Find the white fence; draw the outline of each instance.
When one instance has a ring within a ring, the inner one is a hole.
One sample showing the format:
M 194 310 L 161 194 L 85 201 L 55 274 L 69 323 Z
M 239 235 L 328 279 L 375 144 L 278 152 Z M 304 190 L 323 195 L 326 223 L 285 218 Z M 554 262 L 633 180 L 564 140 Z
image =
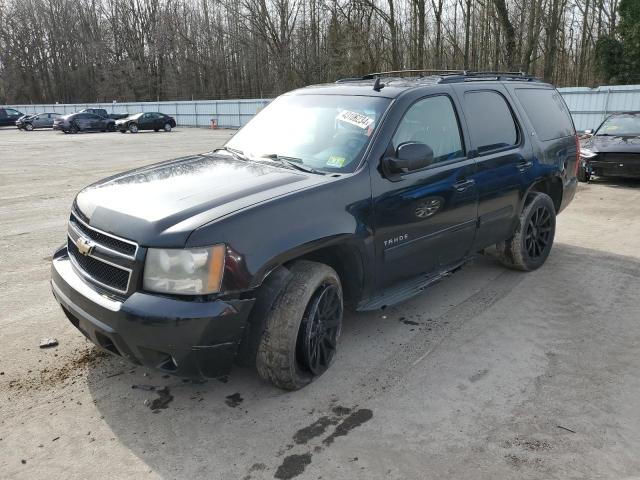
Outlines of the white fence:
M 268 104 L 270 100 L 258 99 L 249 100 L 221 100 L 199 101 L 151 102 L 105 103 L 46 104 L 34 105 L 12 105 L 11 107 L 28 114 L 33 113 L 52 112 L 64 114 L 71 113 L 87 108 L 102 108 L 111 113 L 161 112 L 172 116 L 176 119 L 176 123 L 181 126 L 209 127 L 214 119 L 218 126 L 224 128 L 238 128 L 245 125 L 254 115 Z
M 619 85 L 617 86 L 603 86 L 593 89 L 582 87 L 559 88 L 559 90 L 568 106 L 574 120 L 576 129 L 580 131 L 597 128 L 607 115 L 614 112 L 635 111 L 640 111 L 640 85 L 625 86 Z
M 244 125 L 259 111 L 270 102 L 270 99 L 250 99 L 248 100 L 215 100 L 193 101 L 112 103 L 87 104 L 83 103 L 71 104 L 13 105 L 11 106 L 25 113 L 53 112 L 62 113 L 70 113 L 89 107 L 106 109 L 110 113 L 131 113 L 157 111 L 174 116 L 179 126 L 208 127 L 214 119 L 219 127 L 238 128 Z M 631 86 L 603 86 L 593 89 L 585 87 L 571 87 L 559 89 L 572 114 L 577 130 L 593 129 L 599 125 L 608 113 L 624 111 L 640 111 L 640 84 Z

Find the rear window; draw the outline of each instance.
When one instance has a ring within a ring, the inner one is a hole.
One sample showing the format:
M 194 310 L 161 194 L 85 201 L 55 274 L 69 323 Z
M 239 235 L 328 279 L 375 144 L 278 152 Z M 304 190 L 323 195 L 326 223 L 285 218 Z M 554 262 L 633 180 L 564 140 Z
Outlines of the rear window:
M 575 134 L 570 114 L 561 96 L 557 91 L 549 89 L 528 89 L 516 89 L 516 95 L 523 106 L 527 116 L 532 123 L 537 135 L 542 141 L 546 141 L 569 136 L 573 136 Z
M 466 116 L 472 139 L 479 154 L 483 154 L 493 151 L 508 148 L 518 143 L 518 132 L 510 108 L 502 95 L 495 91 L 473 91 L 465 93 L 465 106 Z

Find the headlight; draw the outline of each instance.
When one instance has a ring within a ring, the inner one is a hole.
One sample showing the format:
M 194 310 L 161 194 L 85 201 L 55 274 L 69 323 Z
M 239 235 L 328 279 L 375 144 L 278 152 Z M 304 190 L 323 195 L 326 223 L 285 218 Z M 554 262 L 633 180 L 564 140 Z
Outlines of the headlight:
M 598 154 L 588 149 L 580 149 L 580 155 L 582 158 L 589 159 L 594 157 Z
M 143 282 L 143 289 L 156 292 L 186 295 L 195 295 L 215 293 L 220 290 L 223 275 L 226 250 L 225 245 L 214 245 L 216 246 L 187 249 L 148 249 L 146 257 Z

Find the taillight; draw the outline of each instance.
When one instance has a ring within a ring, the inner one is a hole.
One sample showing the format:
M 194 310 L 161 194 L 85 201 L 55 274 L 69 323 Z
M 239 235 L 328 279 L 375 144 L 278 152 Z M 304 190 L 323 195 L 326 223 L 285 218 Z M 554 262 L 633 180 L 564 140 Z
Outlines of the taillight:
M 577 174 L 580 161 L 580 142 L 578 134 L 575 135 L 576 149 L 576 158 L 573 175 L 576 176 Z

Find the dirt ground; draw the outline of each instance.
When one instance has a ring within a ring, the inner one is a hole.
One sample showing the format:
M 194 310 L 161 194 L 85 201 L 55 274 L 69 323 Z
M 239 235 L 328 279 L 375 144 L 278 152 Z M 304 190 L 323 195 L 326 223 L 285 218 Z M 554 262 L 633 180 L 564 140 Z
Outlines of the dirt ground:
M 640 466 L 640 181 L 598 180 L 581 186 L 574 202 L 559 218 L 556 244 L 544 268 L 527 274 L 506 270 L 485 256 L 418 297 L 386 311 L 347 315 L 337 361 L 326 375 L 300 392 L 284 393 L 259 380 L 250 370 L 237 368 L 227 382 L 213 381 L 202 384 L 185 383 L 98 353 L 68 322 L 49 291 L 49 255 L 64 241 L 69 208 L 76 192 L 86 184 L 124 169 L 214 148 L 230 135 L 224 131 L 177 129 L 171 133 L 65 135 L 52 132 L 20 132 L 0 128 L 0 478 L 36 478 L 378 479 L 639 478 Z M 57 337 L 59 347 L 39 349 L 42 337 Z

